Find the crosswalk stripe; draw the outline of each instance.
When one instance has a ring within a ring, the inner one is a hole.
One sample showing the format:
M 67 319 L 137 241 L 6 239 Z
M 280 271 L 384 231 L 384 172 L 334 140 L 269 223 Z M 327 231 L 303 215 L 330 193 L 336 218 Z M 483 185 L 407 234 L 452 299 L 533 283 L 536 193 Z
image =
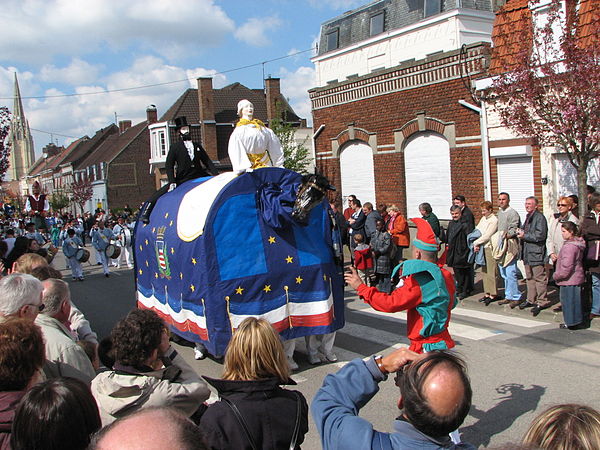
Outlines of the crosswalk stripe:
M 509 316 L 476 310 L 466 309 L 461 307 L 457 307 L 452 312 L 452 316 L 458 316 L 474 318 L 490 321 L 497 322 L 528 328 L 533 328 L 547 325 L 550 323 L 521 318 L 513 316 Z
M 495 336 L 504 333 L 499 330 L 493 330 L 456 323 L 451 321 L 449 325 L 449 331 L 452 337 L 456 337 L 467 338 L 473 340 L 480 340 Z M 390 313 L 378 311 L 370 308 L 366 308 L 364 309 L 356 309 L 352 311 L 362 314 L 371 315 L 377 315 L 389 320 L 400 320 L 405 322 L 407 316 L 406 312 L 402 312 Z

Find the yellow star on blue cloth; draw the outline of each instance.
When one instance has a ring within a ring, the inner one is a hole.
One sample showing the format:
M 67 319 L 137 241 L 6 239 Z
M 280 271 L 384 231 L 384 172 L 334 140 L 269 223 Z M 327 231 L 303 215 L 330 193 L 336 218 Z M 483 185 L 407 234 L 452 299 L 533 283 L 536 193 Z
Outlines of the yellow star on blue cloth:
M 196 259 L 194 258 L 191 259 L 192 264 L 196 265 L 197 263 Z
M 296 278 L 296 283 L 298 284 L 302 284 L 300 283 L 304 280 L 299 276 L 297 277 Z
M 192 283 L 192 285 L 190 285 L 190 289 L 193 293 L 195 291 L 195 287 Z
M 159 278 L 158 277 L 158 273 L 155 273 L 155 279 Z
M 145 239 L 145 244 L 148 245 L 149 243 L 148 239 Z
M 172 226 L 173 225 L 173 221 L 172 219 L 169 223 L 169 226 Z
M 143 251 L 143 248 L 141 244 L 140 245 L 139 247 L 140 251 Z
M 271 285 L 265 285 L 263 289 L 263 291 L 268 292 L 272 291 L 271 290 Z
M 146 267 L 149 267 L 149 262 L 147 260 L 145 261 Z
M 152 229 L 152 233 L 155 233 L 156 229 L 156 227 L 153 227 Z
M 143 273 L 142 269 L 139 269 L 139 274 L 142 275 Z
M 276 242 L 276 238 L 273 236 L 269 236 L 268 240 L 269 242 L 269 244 L 274 244 Z
M 243 293 L 244 287 L 243 289 L 240 285 L 235 291 L 237 292 L 235 293 L 241 295 Z
M 285 258 L 286 261 L 289 265 L 289 263 L 293 263 L 293 257 L 291 256 L 287 256 L 287 258 Z
M 179 274 L 180 276 L 181 281 L 183 278 L 183 273 L 179 272 L 181 273 Z
M 166 219 L 167 217 L 168 219 L 169 213 L 167 212 L 164 217 Z
M 174 248 L 172 246 L 171 250 L 171 254 L 174 254 L 175 252 Z

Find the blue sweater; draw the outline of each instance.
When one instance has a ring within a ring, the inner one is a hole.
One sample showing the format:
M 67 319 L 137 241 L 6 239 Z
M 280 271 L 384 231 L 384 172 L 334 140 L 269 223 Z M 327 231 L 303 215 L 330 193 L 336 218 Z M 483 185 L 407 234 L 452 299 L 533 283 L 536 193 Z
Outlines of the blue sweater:
M 374 430 L 372 424 L 358 415 L 360 408 L 367 404 L 379 390 L 378 383 L 386 379 L 377 366 L 373 358 L 365 360 L 355 359 L 335 374 L 328 374 L 312 402 L 311 411 L 320 435 L 322 444 L 324 450 L 335 449 L 353 450 L 374 449 L 430 450 L 449 449 L 476 449 L 469 444 L 453 444 L 449 437 L 443 439 L 428 437 L 406 421 L 395 420 L 393 433 L 385 433 Z

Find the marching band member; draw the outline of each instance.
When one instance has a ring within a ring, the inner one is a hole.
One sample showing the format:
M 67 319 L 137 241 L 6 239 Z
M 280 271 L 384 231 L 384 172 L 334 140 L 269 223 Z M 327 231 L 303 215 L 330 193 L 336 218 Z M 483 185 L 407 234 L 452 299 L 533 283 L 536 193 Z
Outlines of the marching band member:
M 132 232 L 129 226 L 123 217 L 118 217 L 118 223 L 113 228 L 113 233 L 118 240 L 121 249 L 121 253 L 119 257 L 116 261 L 116 267 L 120 268 L 121 263 L 125 264 L 126 262 L 128 268 L 133 268 L 132 236 Z
M 110 274 L 108 264 L 108 258 L 106 254 L 106 250 L 111 241 L 114 237 L 113 231 L 105 227 L 104 221 L 99 221 L 93 228 L 90 234 L 93 246 L 96 250 L 102 264 L 104 275 L 109 278 Z
M 64 241 L 62 246 L 63 252 L 69 263 L 72 272 L 72 276 L 73 280 L 84 281 L 83 270 L 81 264 L 78 260 L 76 256 L 78 249 L 83 246 L 81 239 L 75 235 L 75 229 L 69 228 L 66 233 L 67 237 Z

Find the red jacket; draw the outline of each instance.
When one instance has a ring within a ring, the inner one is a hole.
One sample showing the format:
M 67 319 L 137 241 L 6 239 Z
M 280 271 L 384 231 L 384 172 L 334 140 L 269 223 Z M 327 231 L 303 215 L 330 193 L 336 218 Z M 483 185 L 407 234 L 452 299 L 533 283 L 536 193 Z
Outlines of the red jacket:
M 354 250 L 354 255 L 355 265 L 356 269 L 361 270 L 372 269 L 374 265 L 371 249 L 370 248 L 366 248 L 362 250 Z
M 408 222 L 400 213 L 395 216 L 391 216 L 388 225 L 388 230 L 392 237 L 393 242 L 400 247 L 410 247 L 410 236 Z

